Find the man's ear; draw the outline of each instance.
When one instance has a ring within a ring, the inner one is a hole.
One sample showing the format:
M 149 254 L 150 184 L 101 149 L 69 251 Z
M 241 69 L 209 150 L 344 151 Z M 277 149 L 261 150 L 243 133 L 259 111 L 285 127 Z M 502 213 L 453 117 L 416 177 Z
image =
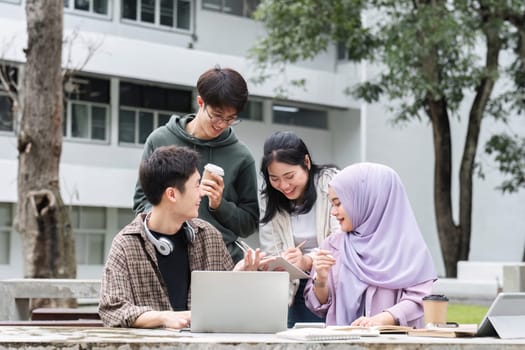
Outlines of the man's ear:
M 175 202 L 176 201 L 178 196 L 178 191 L 174 188 L 172 187 L 168 187 L 164 192 L 167 198 L 168 199 L 173 202 Z

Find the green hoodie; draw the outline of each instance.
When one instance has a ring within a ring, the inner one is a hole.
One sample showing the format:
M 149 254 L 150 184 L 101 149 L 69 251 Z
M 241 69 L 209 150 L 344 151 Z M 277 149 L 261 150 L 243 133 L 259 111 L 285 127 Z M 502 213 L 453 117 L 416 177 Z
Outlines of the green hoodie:
M 171 145 L 186 146 L 195 150 L 200 154 L 199 171 L 202 175 L 203 167 L 208 163 L 214 163 L 224 168 L 224 187 L 223 196 L 220 206 L 214 210 L 209 209 L 207 196 L 203 197 L 199 209 L 199 218 L 209 222 L 221 232 L 225 243 L 234 261 L 238 262 L 244 255 L 237 245 L 233 243 L 239 237 L 247 237 L 257 230 L 259 214 L 256 171 L 254 159 L 247 147 L 239 141 L 231 127 L 227 128 L 223 133 L 213 140 L 203 140 L 195 138 L 186 132 L 185 125 L 196 116 L 192 114 L 182 117 L 173 115 L 167 124 L 154 130 L 146 140 L 142 159 L 146 159 L 158 147 Z M 133 209 L 136 214 L 150 210 L 151 206 L 144 194 L 139 181 L 137 181 L 134 197 L 134 204 Z

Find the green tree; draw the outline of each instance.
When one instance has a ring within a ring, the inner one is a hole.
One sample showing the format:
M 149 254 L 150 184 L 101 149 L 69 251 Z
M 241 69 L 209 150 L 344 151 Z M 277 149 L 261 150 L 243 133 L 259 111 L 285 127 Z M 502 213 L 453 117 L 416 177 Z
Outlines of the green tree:
M 349 88 L 350 92 L 370 103 L 378 101 L 382 97 L 397 103 L 392 109 L 395 123 L 424 119 L 430 121 L 433 132 L 434 154 L 434 204 L 438 233 L 447 276 L 456 276 L 457 261 L 469 259 L 471 228 L 473 176 L 478 165 L 475 160 L 483 118 L 490 117 L 506 122 L 509 115 L 522 113 L 525 105 L 525 3 L 521 0 L 462 0 L 456 1 L 434 0 L 324 0 L 266 0 L 261 3 L 255 15 L 267 27 L 267 35 L 253 47 L 251 55 L 260 69 L 260 78 L 265 78 L 269 68 L 311 59 L 334 44 L 344 45 L 350 60 L 376 62 L 382 69 L 377 78 Z M 491 137 L 485 148 L 508 179 L 500 186 L 503 192 L 513 192 L 525 187 L 525 139 L 510 131 Z M 451 186 L 452 179 L 451 118 L 460 118 L 460 105 L 469 103 L 468 124 L 459 171 L 459 216 L 457 220 L 453 218 Z M 497 96 L 493 89 L 498 80 L 507 82 L 507 90 L 499 89 Z M 502 54 L 511 58 L 508 64 L 501 59 Z M 482 168 L 478 168 L 478 174 L 483 174 Z

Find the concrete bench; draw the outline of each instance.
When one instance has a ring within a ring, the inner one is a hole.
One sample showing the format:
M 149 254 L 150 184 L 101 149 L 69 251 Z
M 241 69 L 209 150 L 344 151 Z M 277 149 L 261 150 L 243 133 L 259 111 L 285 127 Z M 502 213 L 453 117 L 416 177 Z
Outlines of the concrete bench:
M 453 300 L 459 301 L 480 302 L 489 305 L 499 292 L 525 292 L 525 263 L 521 262 L 491 262 L 469 261 L 458 261 L 458 274 L 457 279 L 449 278 L 441 278 L 436 281 L 433 288 L 433 292 L 437 294 L 444 294 Z
M 440 278 L 433 284 L 433 293 L 446 295 L 452 302 L 468 302 L 480 304 L 490 304 L 493 299 L 495 298 L 499 291 L 497 280 L 463 280 L 452 278 Z
M 458 279 L 473 280 L 499 280 L 503 286 L 505 278 L 504 271 L 506 267 L 515 268 L 525 267 L 525 262 L 493 262 L 471 261 L 459 261 L 457 265 L 458 272 L 457 277 Z
M 457 280 L 464 280 L 496 281 L 500 291 L 509 292 L 523 292 L 525 288 L 525 262 L 490 262 L 468 261 L 458 261 L 458 271 Z
M 9 279 L 5 280 L 0 280 L 0 320 L 29 320 L 30 316 L 29 307 L 30 300 L 36 298 L 50 298 L 54 299 L 63 298 L 71 298 L 98 299 L 100 290 L 100 280 L 55 279 Z
M 13 321 L 0 321 L 0 326 L 23 326 L 46 327 L 100 327 L 104 327 L 104 326 L 101 320 L 88 319 L 86 320 L 43 320 Z
M 60 320 L 64 321 L 75 320 L 86 320 L 90 319 L 95 320 L 100 320 L 100 317 L 98 313 L 98 308 L 57 308 L 52 307 L 48 308 L 36 308 L 31 311 L 31 321 L 58 321 Z

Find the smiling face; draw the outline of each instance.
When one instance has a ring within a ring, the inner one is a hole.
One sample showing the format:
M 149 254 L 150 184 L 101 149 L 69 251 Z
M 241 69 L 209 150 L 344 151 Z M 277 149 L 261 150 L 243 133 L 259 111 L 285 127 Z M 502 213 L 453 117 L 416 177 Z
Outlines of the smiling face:
M 290 200 L 300 200 L 305 191 L 308 180 L 308 171 L 299 165 L 292 165 L 276 161 L 274 161 L 269 164 L 268 169 L 269 180 L 271 186 L 285 195 Z
M 331 204 L 332 204 L 331 213 L 338 221 L 340 225 L 342 231 L 347 232 L 351 232 L 353 229 L 353 225 L 351 220 L 349 216 L 346 212 L 339 198 L 331 186 L 329 186 L 328 191 L 328 197 Z
M 188 131 L 194 136 L 200 139 L 206 140 L 210 140 L 215 138 L 222 134 L 230 125 L 235 125 L 237 122 L 237 111 L 235 108 L 227 106 L 213 106 L 206 104 L 204 100 L 198 96 L 197 100 L 199 107 L 196 119 L 191 123 L 196 123 L 190 127 Z
M 198 217 L 198 213 L 199 207 L 201 200 L 202 194 L 200 188 L 200 175 L 197 170 L 189 177 L 184 186 L 185 189 L 183 193 L 182 193 L 176 189 L 178 195 L 174 203 L 175 205 L 175 214 L 183 219 L 183 221 L 194 218 Z

